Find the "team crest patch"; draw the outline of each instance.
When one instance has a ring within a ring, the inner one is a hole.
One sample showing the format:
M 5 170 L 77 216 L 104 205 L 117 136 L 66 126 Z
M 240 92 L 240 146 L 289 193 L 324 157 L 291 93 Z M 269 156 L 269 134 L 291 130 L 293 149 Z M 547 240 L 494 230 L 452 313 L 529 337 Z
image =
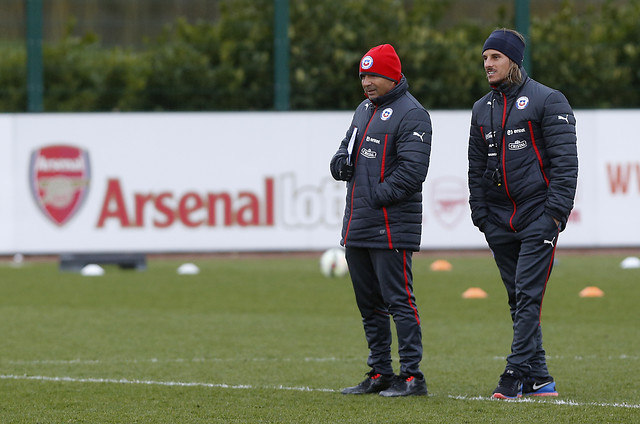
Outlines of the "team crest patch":
M 517 99 L 516 104 L 517 109 L 521 109 L 520 110 L 524 109 L 528 106 L 529 102 L 529 98 L 526 96 L 522 96 Z
M 370 69 L 373 64 L 373 58 L 370 56 L 365 56 L 361 61 L 361 65 L 362 69 Z
M 391 108 L 387 108 L 383 110 L 381 114 L 381 120 L 385 121 L 389 119 L 393 113 L 393 111 Z
M 88 193 L 90 178 L 90 165 L 88 152 L 77 147 L 66 145 L 51 145 L 34 150 L 31 155 L 29 170 L 30 185 L 33 196 L 37 204 L 46 217 L 59 226 L 64 225 L 78 210 L 83 203 Z

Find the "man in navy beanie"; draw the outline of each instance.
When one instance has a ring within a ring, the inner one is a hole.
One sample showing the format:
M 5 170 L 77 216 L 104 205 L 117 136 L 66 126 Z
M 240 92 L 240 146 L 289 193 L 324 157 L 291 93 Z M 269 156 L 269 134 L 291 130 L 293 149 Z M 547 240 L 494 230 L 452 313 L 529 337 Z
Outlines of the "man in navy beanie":
M 409 92 L 406 78 L 402 74 L 400 60 L 391 44 L 384 44 L 370 49 L 361 59 L 359 69 L 361 84 L 367 98 L 357 107 L 350 126 L 330 164 L 331 175 L 336 179 L 348 182 L 341 243 L 345 248 L 349 270 L 369 349 L 367 377 L 358 385 L 342 390 L 344 395 L 376 393 L 388 397 L 428 394 L 424 376 L 419 367 L 423 352 L 420 320 L 413 290 L 412 253 L 420 248 L 422 224 L 422 187 L 429 165 L 432 129 L 429 113 Z M 400 375 L 395 375 L 392 366 L 390 317 L 394 319 L 397 335 L 400 364 Z
M 513 337 L 505 368 L 491 397 L 501 399 L 513 399 L 523 396 L 558 396 L 555 382 L 547 368 L 545 351 L 542 345 L 541 316 L 542 302 L 554 261 L 554 255 L 560 233 L 565 227 L 574 204 L 578 171 L 575 119 L 571 106 L 561 92 L 545 86 L 530 78 L 522 66 L 525 42 L 521 34 L 509 29 L 497 29 L 485 41 L 482 51 L 485 73 L 492 90 L 473 105 L 468 152 L 468 179 L 472 221 L 484 235 L 492 252 L 507 293 L 513 327 Z

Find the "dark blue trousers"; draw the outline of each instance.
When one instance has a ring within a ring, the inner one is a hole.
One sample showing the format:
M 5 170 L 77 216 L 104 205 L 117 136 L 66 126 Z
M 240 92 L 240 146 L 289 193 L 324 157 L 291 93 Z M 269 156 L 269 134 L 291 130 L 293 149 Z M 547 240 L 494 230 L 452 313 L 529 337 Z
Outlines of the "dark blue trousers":
M 556 245 L 559 234 L 559 227 L 549 215 L 543 214 L 522 231 L 514 232 L 489 223 L 485 229 L 485 237 L 492 251 L 508 296 L 511 317 L 513 322 L 513 337 L 510 356 L 508 355 L 506 368 L 520 371 L 524 376 L 545 377 L 549 375 L 546 363 L 545 352 L 542 345 L 541 312 L 543 299 L 553 264 Z
M 419 316 L 413 291 L 412 262 L 412 252 L 405 250 L 375 249 L 346 247 L 346 256 L 357 303 L 363 322 L 366 338 L 370 352 L 367 363 L 377 374 L 393 374 L 391 351 L 392 336 L 389 315 L 393 317 L 397 333 L 400 362 L 400 374 L 407 375 L 423 376 L 419 368 L 422 357 L 422 336 Z

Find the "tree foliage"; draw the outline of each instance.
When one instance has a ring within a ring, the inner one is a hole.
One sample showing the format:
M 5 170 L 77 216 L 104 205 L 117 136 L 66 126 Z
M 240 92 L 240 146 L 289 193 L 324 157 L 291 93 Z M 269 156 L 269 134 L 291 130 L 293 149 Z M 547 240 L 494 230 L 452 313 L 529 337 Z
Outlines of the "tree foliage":
M 70 30 L 61 42 L 44 45 L 45 111 L 132 111 L 271 110 L 274 102 L 273 0 L 220 0 L 220 18 L 214 22 L 177 20 L 155 39 L 147 41 L 144 49 L 104 48 L 94 34 L 73 37 Z M 326 0 L 290 1 L 290 102 L 292 110 L 350 110 L 364 98 L 357 73 L 359 59 L 369 48 L 382 43 L 392 43 L 396 48 L 413 94 L 429 109 L 467 109 L 488 90 L 482 67 L 480 50 L 486 36 L 496 27 L 512 27 L 513 18 L 506 12 L 497 13 L 493 22 L 462 21 L 453 23 L 444 21 L 451 0 L 381 0 L 373 3 L 367 0 L 345 0 L 341 2 Z M 622 4 L 610 1 L 578 13 L 574 1 L 565 0 L 557 11 L 531 20 L 530 43 L 532 74 L 538 81 L 563 91 L 575 108 L 640 108 L 640 0 L 631 0 Z M 0 67 L 0 110 L 13 112 L 26 110 L 26 53 L 23 47 L 3 46 Z

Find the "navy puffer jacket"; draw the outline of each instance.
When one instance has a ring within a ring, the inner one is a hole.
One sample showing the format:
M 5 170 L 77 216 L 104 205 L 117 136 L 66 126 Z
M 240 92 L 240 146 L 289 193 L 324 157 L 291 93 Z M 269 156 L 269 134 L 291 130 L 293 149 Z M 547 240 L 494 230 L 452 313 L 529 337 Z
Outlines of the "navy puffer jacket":
M 474 224 L 482 231 L 487 222 L 518 232 L 545 213 L 559 221 L 563 230 L 574 204 L 578 171 L 575 119 L 572 109 L 564 95 L 558 91 L 545 86 L 528 77 L 522 67 L 523 78 L 521 86 L 497 87 L 475 103 L 473 107 L 468 152 L 469 167 L 468 178 L 470 193 L 470 205 Z
M 398 85 L 383 96 L 362 102 L 355 111 L 350 127 L 337 152 L 332 158 L 330 167 L 333 177 L 337 180 L 341 179 L 339 170 L 348 159 L 348 143 L 356 131 L 351 161 L 355 168 L 353 176 L 348 182 L 341 245 L 352 247 L 419 250 L 422 230 L 422 186 L 427 174 L 431 148 L 432 127 L 429 113 L 408 91 L 407 80 L 403 77 Z

